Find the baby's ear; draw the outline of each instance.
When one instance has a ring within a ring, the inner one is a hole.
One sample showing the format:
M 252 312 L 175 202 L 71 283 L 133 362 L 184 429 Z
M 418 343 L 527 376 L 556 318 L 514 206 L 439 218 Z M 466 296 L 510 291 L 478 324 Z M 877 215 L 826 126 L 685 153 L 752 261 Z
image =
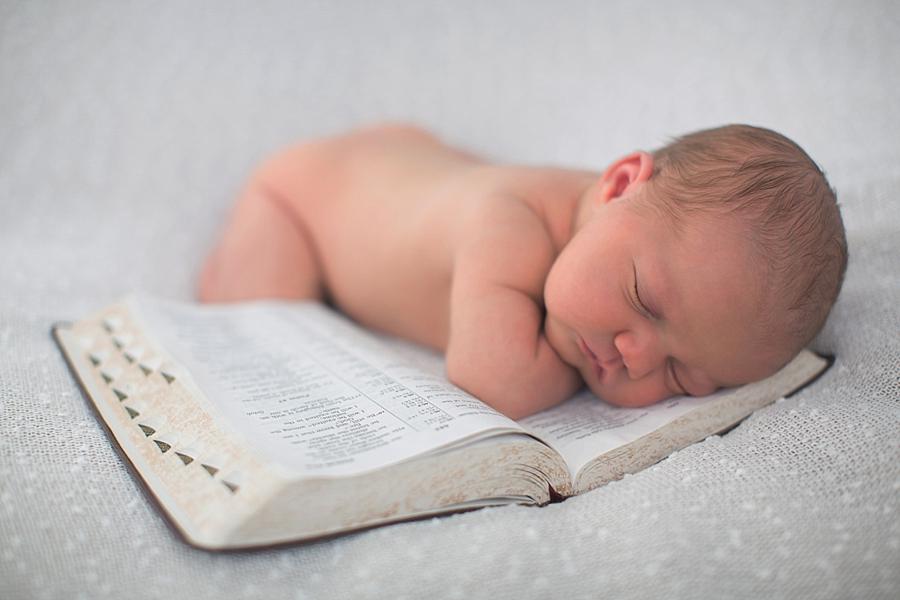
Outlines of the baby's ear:
M 653 170 L 653 156 L 646 152 L 638 151 L 622 157 L 608 167 L 602 175 L 600 181 L 600 190 L 596 197 L 596 201 L 602 204 L 623 196 L 628 192 L 651 177 Z

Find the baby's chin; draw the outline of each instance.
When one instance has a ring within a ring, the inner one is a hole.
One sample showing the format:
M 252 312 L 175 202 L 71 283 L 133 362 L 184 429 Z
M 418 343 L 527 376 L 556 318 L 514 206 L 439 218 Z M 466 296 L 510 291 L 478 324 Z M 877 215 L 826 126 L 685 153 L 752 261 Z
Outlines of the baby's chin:
M 614 382 L 607 384 L 599 383 L 594 377 L 588 376 L 580 369 L 586 385 L 592 393 L 605 402 L 611 405 L 624 408 L 638 408 L 650 406 L 673 396 L 667 391 L 653 393 L 643 392 L 633 389 L 634 382 Z

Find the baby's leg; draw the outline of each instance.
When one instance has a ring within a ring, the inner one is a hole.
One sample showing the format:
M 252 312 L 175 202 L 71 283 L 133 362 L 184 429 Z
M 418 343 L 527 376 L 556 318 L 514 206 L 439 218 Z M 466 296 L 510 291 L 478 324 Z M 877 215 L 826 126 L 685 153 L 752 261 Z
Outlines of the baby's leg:
M 294 204 L 269 187 L 258 177 L 254 177 L 238 200 L 225 231 L 214 250 L 206 260 L 199 282 L 197 294 L 202 302 L 224 302 L 268 298 L 291 299 L 322 299 L 323 293 L 320 269 L 314 248 L 302 217 Z
M 288 148 L 269 159 L 259 168 L 237 203 L 228 225 L 217 247 L 207 260 L 199 282 L 198 297 L 204 302 L 231 301 L 258 298 L 321 299 L 328 294 L 321 262 L 317 253 L 316 236 L 304 214 L 315 215 L 315 205 L 323 202 L 340 202 L 342 183 L 350 176 L 344 168 L 352 157 L 369 152 L 377 155 L 390 147 L 403 147 L 406 154 L 441 147 L 438 155 L 444 159 L 450 154 L 468 161 L 477 160 L 466 153 L 443 146 L 430 134 L 413 126 L 398 124 L 383 124 L 332 137 L 313 140 Z

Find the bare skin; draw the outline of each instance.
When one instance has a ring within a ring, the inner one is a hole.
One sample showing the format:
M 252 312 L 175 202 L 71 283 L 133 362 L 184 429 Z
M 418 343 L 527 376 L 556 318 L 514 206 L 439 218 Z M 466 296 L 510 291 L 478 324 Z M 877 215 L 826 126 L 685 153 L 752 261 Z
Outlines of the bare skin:
M 197 296 L 206 303 L 265 298 L 327 300 L 365 326 L 445 351 L 449 378 L 503 413 L 517 419 L 560 403 L 585 384 L 606 400 L 625 406 L 645 405 L 678 393 L 706 394 L 719 386 L 747 382 L 771 372 L 787 359 L 762 348 L 755 365 L 722 359 L 752 344 L 746 316 L 758 309 L 759 299 L 746 294 L 746 280 L 756 277 L 739 244 L 703 279 L 690 272 L 690 260 L 709 254 L 709 243 L 732 248 L 715 237 L 723 224 L 713 224 L 686 241 L 666 238 L 665 227 L 651 216 L 630 210 L 630 198 L 650 176 L 649 154 L 635 152 L 602 173 L 566 169 L 496 165 L 449 146 L 422 130 L 405 125 L 384 125 L 294 146 L 267 160 L 250 179 L 213 254 L 205 261 Z M 623 300 L 621 288 L 630 286 L 635 259 L 648 279 L 646 295 L 654 288 L 669 320 L 648 325 L 648 317 Z M 602 230 L 618 219 L 637 234 L 621 242 Z M 706 322 L 731 332 L 711 347 L 704 340 Z M 716 289 L 715 305 L 707 305 L 710 286 Z M 606 271 L 589 272 L 609 257 Z M 722 286 L 722 279 L 738 280 L 739 285 Z M 596 238 L 577 234 L 596 229 Z M 639 249 L 632 248 L 634 239 L 644 239 Z M 682 270 L 667 271 L 669 263 Z

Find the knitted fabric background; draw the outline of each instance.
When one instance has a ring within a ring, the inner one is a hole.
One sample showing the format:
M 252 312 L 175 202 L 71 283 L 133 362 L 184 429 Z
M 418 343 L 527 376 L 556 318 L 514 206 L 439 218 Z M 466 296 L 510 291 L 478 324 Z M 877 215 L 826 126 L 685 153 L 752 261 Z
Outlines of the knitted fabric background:
M 0 422 L 0 598 L 272 598 L 695 598 L 896 598 L 900 590 L 900 164 L 900 9 L 893 1 L 824 2 L 253 2 L 0 2 Z M 504 507 L 390 526 L 309 544 L 256 552 L 213 554 L 189 548 L 172 532 L 124 466 L 70 376 L 49 335 L 52 323 L 81 316 L 134 289 L 188 300 L 199 268 L 248 172 L 267 154 L 290 142 L 384 119 L 412 120 L 433 130 L 450 142 L 507 162 L 558 164 L 601 170 L 622 153 L 659 146 L 675 135 L 732 121 L 772 127 L 794 139 L 825 169 L 840 198 L 852 256 L 840 301 L 812 348 L 838 357 L 824 377 L 796 395 L 759 411 L 730 432 L 687 447 L 652 468 L 547 508 Z

